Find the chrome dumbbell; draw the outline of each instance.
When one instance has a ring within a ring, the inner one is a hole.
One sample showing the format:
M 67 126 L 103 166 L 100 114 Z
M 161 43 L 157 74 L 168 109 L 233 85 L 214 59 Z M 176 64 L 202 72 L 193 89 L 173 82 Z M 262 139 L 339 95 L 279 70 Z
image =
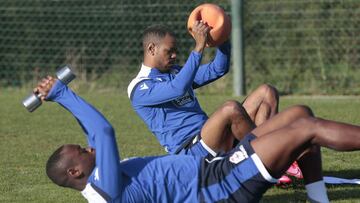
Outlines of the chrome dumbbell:
M 42 95 L 39 93 L 31 93 L 29 96 L 24 99 L 22 103 L 29 112 L 32 112 L 39 107 L 42 103 L 41 99 L 40 99 Z M 70 66 L 66 66 L 62 68 L 56 73 L 57 78 L 65 84 L 67 84 L 69 83 L 76 77 L 69 67 Z

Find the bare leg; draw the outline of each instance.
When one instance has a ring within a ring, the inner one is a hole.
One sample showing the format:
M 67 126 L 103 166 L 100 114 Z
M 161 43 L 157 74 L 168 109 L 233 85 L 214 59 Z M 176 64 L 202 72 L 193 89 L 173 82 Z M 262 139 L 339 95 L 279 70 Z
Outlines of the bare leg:
M 320 150 L 316 149 L 317 146 L 324 146 L 333 149 L 342 151 L 359 150 L 360 148 L 360 126 L 356 126 L 332 121 L 309 117 L 307 118 L 301 118 L 284 127 L 259 137 L 251 143 L 255 151 L 269 171 L 274 177 L 279 177 L 296 158 L 300 157 L 299 164 L 304 173 L 304 178 L 307 183 L 311 183 L 323 177 L 309 177 L 308 174 L 315 173 L 321 174 Z M 315 168 L 313 168 L 314 161 L 317 162 Z M 316 168 L 317 172 L 314 171 Z
M 285 112 L 281 112 L 265 123 L 254 130 L 253 133 L 264 133 L 256 139 L 251 142 L 254 150 L 270 173 L 273 177 L 280 177 L 293 161 L 297 159 L 305 181 L 305 187 L 307 191 L 309 200 L 316 202 L 328 202 L 325 185 L 322 179 L 322 168 L 320 146 L 324 146 L 330 148 L 341 151 L 360 150 L 360 126 L 356 126 L 312 117 L 312 113 L 307 114 L 285 125 L 278 124 L 281 120 L 285 121 L 291 111 L 303 109 L 307 109 L 311 112 L 310 108 L 298 106 L 299 107 L 291 108 Z M 274 126 L 280 127 L 274 130 Z
M 254 122 L 257 126 L 262 124 L 265 121 L 277 114 L 278 112 L 279 96 L 277 91 L 276 88 L 266 84 L 260 86 L 248 96 L 242 104 L 248 113 L 250 117 Z
M 313 146 L 303 152 L 297 160 L 299 166 L 305 179 L 305 184 L 307 184 L 322 180 L 322 164 L 320 146 L 316 145 L 313 145 Z
M 299 119 L 302 118 L 314 117 L 311 109 L 305 106 L 298 105 L 289 108 L 276 115 L 270 120 L 265 122 L 252 131 L 252 133 L 259 137 L 266 136 L 278 130 L 288 126 Z M 284 161 L 286 162 L 278 165 L 284 165 L 288 166 L 292 163 L 287 163 L 298 158 L 300 167 L 303 173 L 304 177 L 306 177 L 305 182 L 308 183 L 308 181 L 313 182 L 321 180 L 322 176 L 321 171 L 321 161 L 320 148 L 316 146 L 311 146 L 310 145 L 299 149 L 299 154 L 295 153 L 289 160 L 279 159 L 278 162 Z M 274 170 L 280 172 L 272 174 L 277 177 L 283 174 L 284 170 L 282 169 L 278 169 Z M 272 148 L 274 146 L 268 147 L 270 145 L 263 145 L 263 149 Z M 312 168 L 301 167 L 305 165 L 313 165 Z M 279 138 L 279 142 L 283 141 L 282 138 Z M 285 133 L 284 137 L 288 137 Z M 316 170 L 312 169 L 316 167 Z M 269 171 L 273 171 L 271 168 Z
M 300 118 L 305 118 L 314 116 L 311 110 L 311 109 L 306 106 L 300 105 L 296 105 L 298 106 L 293 106 L 285 110 L 271 118 L 271 121 L 266 121 L 261 125 L 259 127 L 252 131 L 252 133 L 259 137 L 267 134 L 273 131 L 284 127 L 290 124 Z M 296 175 L 300 175 L 301 177 L 301 174 L 308 173 L 307 170 L 300 167 L 300 174 L 294 174 L 293 171 L 295 169 L 289 168 L 288 170 L 291 176 Z M 313 173 L 315 177 L 310 180 L 314 180 L 318 178 L 319 177 L 323 177 L 318 172 L 315 176 L 316 172 L 310 171 L 309 170 L 310 175 L 307 176 L 310 177 Z M 305 158 L 299 159 L 299 162 L 307 162 L 308 158 L 303 157 Z M 321 161 L 318 162 L 320 163 L 315 167 L 320 169 L 318 170 L 321 171 Z M 319 155 L 314 155 L 320 158 L 318 159 L 321 159 Z M 296 165 L 292 167 L 299 167 Z M 298 178 L 300 177 L 298 176 L 294 176 Z M 295 171 L 295 172 L 299 173 L 296 170 Z M 314 150 L 316 149 L 311 149 Z
M 250 131 L 255 128 L 254 124 L 251 120 L 243 107 L 236 101 L 232 100 L 226 102 L 218 109 L 214 112 L 206 122 L 203 127 L 201 131 L 201 136 L 204 142 L 211 148 L 216 151 L 222 150 L 227 151 L 232 150 L 234 141 L 236 139 L 240 140 Z
M 275 130 L 277 130 L 288 125 L 297 120 L 301 118 L 313 117 L 313 113 L 311 109 L 309 107 L 302 105 L 295 105 L 284 110 L 280 113 L 271 118 L 271 121 L 266 121 L 261 125 L 256 128 L 252 131 L 253 134 L 259 137 L 263 135 L 267 134 Z
M 242 105 L 236 101 L 228 101 L 213 113 L 204 125 L 201 131 L 201 136 L 204 142 L 211 148 L 216 151 L 222 150 L 223 151 L 228 151 L 232 149 L 236 140 L 240 140 L 257 125 L 261 124 L 266 120 L 275 115 L 278 111 L 278 103 L 279 99 L 277 91 L 275 88 L 269 85 L 262 85 L 247 97 Z
M 201 136 L 205 143 L 211 148 L 216 151 L 222 150 L 227 151 L 231 150 L 235 139 L 240 140 L 249 132 L 255 127 L 251 120 L 242 106 L 236 101 L 230 100 L 225 103 L 218 109 L 213 113 L 204 125 L 201 132 Z M 266 122 L 261 125 L 265 127 L 257 128 L 252 132 L 257 136 L 261 136 L 272 131 L 280 128 L 287 125 L 295 120 L 299 118 L 312 116 L 313 115 L 311 111 L 308 107 L 304 106 L 294 106 L 283 111 L 281 116 L 277 116 L 273 117 L 271 123 Z

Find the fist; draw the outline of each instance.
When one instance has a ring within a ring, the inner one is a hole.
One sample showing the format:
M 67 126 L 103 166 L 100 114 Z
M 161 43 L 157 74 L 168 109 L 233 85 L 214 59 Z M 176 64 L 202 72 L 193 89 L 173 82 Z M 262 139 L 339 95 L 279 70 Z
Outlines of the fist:
M 205 22 L 201 21 L 195 21 L 193 26 L 192 29 L 193 36 L 195 40 L 196 43 L 195 50 L 199 52 L 202 52 L 207 42 L 210 29 L 210 27 Z
M 56 80 L 56 79 L 50 76 L 46 76 L 48 77 L 42 79 L 38 84 L 36 88 L 34 88 L 33 92 L 39 96 L 42 101 L 44 101 L 52 87 L 55 84 Z

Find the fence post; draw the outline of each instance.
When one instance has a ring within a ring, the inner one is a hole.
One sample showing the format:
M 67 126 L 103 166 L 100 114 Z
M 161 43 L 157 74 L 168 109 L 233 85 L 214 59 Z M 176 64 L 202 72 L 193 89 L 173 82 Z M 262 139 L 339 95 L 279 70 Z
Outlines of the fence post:
M 245 93 L 245 79 L 244 74 L 245 76 L 244 65 L 244 52 L 243 29 L 243 0 L 231 0 L 231 4 L 232 38 L 232 49 L 233 71 L 233 91 L 235 96 L 243 96 Z

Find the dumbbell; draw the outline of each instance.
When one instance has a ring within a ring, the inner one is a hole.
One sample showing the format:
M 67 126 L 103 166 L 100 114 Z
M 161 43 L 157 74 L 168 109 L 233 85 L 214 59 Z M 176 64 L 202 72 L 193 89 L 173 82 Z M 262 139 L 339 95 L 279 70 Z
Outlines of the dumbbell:
M 39 93 L 31 93 L 29 96 L 24 99 L 22 103 L 29 112 L 33 112 L 36 109 L 42 104 L 41 97 L 42 95 Z M 69 67 L 70 66 L 65 66 L 56 72 L 56 74 L 57 78 L 65 84 L 67 84 L 69 83 L 76 77 Z

